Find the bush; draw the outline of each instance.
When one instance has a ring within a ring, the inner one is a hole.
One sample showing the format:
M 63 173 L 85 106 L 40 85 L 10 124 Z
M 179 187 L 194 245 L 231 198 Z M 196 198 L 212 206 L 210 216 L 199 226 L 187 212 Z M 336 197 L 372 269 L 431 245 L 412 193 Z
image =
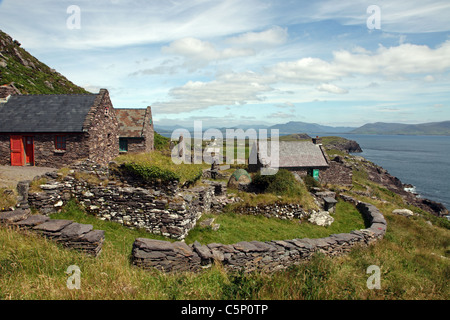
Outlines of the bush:
M 302 193 L 302 188 L 298 181 L 297 181 L 292 173 L 287 170 L 283 169 L 278 171 L 275 175 L 262 175 L 258 172 L 255 176 L 252 183 L 256 188 L 262 192 L 270 193 L 282 196 L 287 196 L 291 197 L 300 196 Z
M 155 150 L 159 150 L 159 151 L 163 150 L 167 150 L 169 149 L 170 139 L 161 135 L 156 132 L 154 132 L 154 146 Z
M 315 181 L 314 177 L 307 175 L 309 176 L 304 177 L 303 180 L 305 184 L 308 189 L 309 190 L 310 190 L 314 187 L 319 188 L 321 188 L 321 184 L 316 180 Z

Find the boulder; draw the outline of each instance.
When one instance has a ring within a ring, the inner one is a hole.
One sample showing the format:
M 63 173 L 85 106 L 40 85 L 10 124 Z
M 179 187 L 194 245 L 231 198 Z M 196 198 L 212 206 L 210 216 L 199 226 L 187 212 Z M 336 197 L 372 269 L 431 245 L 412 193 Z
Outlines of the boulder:
M 239 184 L 250 184 L 252 180 L 250 176 L 246 170 L 242 169 L 237 169 L 231 176 L 228 182 L 227 187 L 237 189 L 239 186 Z
M 329 226 L 334 222 L 334 218 L 330 216 L 329 212 L 325 211 L 319 211 L 321 212 L 316 212 L 312 214 L 308 220 L 310 222 L 317 225 L 322 226 Z
M 415 215 L 414 212 L 408 209 L 396 209 L 391 212 L 394 214 L 399 215 L 407 217 L 413 216 Z

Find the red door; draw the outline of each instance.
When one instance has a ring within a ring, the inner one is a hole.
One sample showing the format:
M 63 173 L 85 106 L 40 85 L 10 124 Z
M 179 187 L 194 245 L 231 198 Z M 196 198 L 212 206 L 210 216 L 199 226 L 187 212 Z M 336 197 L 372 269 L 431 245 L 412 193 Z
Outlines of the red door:
M 26 137 L 25 138 L 25 146 L 26 164 L 34 165 L 34 144 L 33 137 L 28 136 Z
M 11 165 L 14 166 L 23 166 L 24 164 L 24 152 L 23 141 L 22 136 L 11 136 L 10 138 L 11 154 Z

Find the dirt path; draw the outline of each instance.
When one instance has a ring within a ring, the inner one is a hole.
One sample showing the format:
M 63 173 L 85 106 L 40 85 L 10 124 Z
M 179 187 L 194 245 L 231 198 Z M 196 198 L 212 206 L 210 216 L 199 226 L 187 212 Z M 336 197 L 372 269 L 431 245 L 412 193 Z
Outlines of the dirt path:
M 52 171 L 58 170 L 54 168 L 42 167 L 36 167 L 32 166 L 24 167 L 0 166 L 0 188 L 4 187 L 11 188 L 15 188 L 18 182 L 22 180 L 31 180 L 35 177 Z

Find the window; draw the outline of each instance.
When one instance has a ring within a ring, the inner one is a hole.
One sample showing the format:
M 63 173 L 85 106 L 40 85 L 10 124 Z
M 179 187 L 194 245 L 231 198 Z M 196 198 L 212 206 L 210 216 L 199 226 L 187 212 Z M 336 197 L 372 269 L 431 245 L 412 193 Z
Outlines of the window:
M 127 152 L 128 150 L 128 140 L 123 138 L 119 138 L 119 151 L 122 152 Z
M 66 136 L 57 135 L 56 137 L 55 135 L 55 149 L 58 150 L 66 150 Z

